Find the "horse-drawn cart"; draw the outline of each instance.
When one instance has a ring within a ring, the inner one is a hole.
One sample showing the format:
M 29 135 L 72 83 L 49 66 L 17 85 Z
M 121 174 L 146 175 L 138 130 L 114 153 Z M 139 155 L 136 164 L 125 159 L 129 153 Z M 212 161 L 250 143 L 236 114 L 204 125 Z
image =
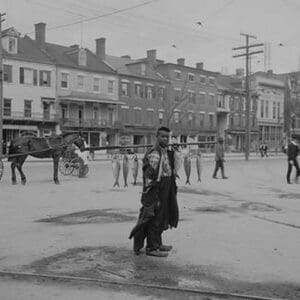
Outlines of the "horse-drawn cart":
M 89 170 L 88 166 L 84 164 L 84 160 L 75 153 L 75 149 L 73 147 L 69 147 L 64 153 L 64 154 L 61 158 L 58 165 L 60 173 L 66 176 L 71 175 L 71 174 L 74 176 L 78 176 L 80 172 L 80 170 L 82 170 L 80 175 L 82 176 L 86 176 Z

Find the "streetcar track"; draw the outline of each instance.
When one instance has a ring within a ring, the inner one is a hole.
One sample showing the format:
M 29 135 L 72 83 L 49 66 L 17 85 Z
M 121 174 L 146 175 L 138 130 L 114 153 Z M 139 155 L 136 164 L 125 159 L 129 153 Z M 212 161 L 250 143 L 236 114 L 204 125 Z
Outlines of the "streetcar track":
M 85 282 L 102 284 L 118 286 L 131 287 L 146 289 L 152 289 L 168 291 L 172 292 L 189 293 L 195 295 L 218 297 L 222 299 L 237 299 L 260 300 L 282 300 L 285 298 L 274 298 L 259 296 L 243 294 L 235 293 L 230 293 L 204 290 L 188 288 L 184 288 L 168 286 L 164 286 L 155 284 L 150 284 L 134 282 L 127 282 L 112 280 L 108 280 L 85 277 L 61 275 L 56 275 L 36 273 L 24 272 L 0 271 L 0 277 L 8 277 L 14 279 L 20 280 L 25 279 L 36 279 L 53 280 L 57 280 L 73 282 Z

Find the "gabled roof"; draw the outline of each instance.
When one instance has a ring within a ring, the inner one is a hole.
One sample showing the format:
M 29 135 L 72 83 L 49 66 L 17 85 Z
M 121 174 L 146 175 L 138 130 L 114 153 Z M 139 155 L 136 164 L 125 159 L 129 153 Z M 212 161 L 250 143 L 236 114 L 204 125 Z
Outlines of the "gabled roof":
M 24 37 L 20 37 L 20 36 L 16 37 L 17 39 L 17 44 L 18 50 L 16 54 L 14 54 L 7 52 L 4 48 L 3 51 L 3 57 L 9 59 L 15 59 L 23 61 L 34 62 L 48 64 L 53 64 L 53 62 L 42 50 L 37 47 L 35 43 L 32 42 L 32 39 L 25 35 Z
M 108 55 L 106 55 L 106 57 L 105 61 L 112 67 L 113 67 L 116 72 L 121 75 L 125 75 L 130 76 L 137 77 L 154 80 L 161 81 L 166 81 L 168 80 L 163 77 L 159 74 L 159 73 L 155 71 L 153 67 L 144 60 L 134 60 L 128 57 L 120 57 Z M 141 64 L 144 63 L 147 65 L 146 74 L 145 76 L 142 75 L 130 68 L 133 64 Z
M 42 48 L 44 53 L 46 53 L 51 60 L 57 65 L 63 67 L 69 68 L 80 69 L 84 71 L 99 73 L 108 73 L 113 74 L 116 72 L 112 68 L 102 61 L 92 52 L 89 49 L 85 48 L 87 59 L 87 66 L 82 66 L 78 64 L 78 57 L 79 47 L 71 47 L 50 43 L 45 43 Z M 38 46 L 38 44 L 36 41 L 32 40 L 33 43 Z

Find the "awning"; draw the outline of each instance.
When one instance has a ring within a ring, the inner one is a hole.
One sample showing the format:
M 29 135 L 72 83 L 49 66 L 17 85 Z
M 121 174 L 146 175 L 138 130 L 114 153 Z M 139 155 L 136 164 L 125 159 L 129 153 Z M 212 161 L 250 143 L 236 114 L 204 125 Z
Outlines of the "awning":
M 118 101 L 109 99 L 97 99 L 83 98 L 71 97 L 65 96 L 61 96 L 63 97 L 59 97 L 59 101 L 62 102 L 68 103 L 71 102 L 81 103 L 85 102 L 89 102 L 103 104 L 121 105 L 123 105 L 126 103 Z

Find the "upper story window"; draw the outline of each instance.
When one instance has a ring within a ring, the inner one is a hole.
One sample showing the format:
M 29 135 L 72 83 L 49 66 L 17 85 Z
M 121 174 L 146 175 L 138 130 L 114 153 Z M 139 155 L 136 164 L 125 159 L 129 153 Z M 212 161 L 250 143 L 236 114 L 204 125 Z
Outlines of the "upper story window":
M 139 83 L 135 83 L 135 87 L 134 85 L 135 89 L 135 95 L 139 97 L 143 97 L 142 89 L 142 85 Z
M 77 88 L 80 90 L 84 90 L 84 78 L 86 78 L 82 75 L 78 75 L 77 78 Z
M 114 81 L 112 80 L 108 80 L 108 93 L 113 94 L 114 92 Z
M 29 118 L 31 118 L 32 112 L 32 101 L 30 100 L 24 100 L 24 117 Z
M 26 84 L 33 85 L 37 85 L 37 70 L 36 70 L 29 68 L 25 68 L 21 67 L 20 70 L 20 84 Z
M 142 123 L 142 119 L 141 108 L 134 108 L 135 116 L 135 124 L 140 124 Z
M 200 92 L 200 94 L 199 99 L 201 104 L 204 104 L 205 102 L 205 97 L 206 93 L 204 92 Z
M 200 118 L 199 121 L 200 127 L 204 127 L 205 113 L 200 113 L 199 118 Z
M 264 100 L 261 100 L 261 101 L 260 105 L 261 103 L 260 116 L 262 118 L 264 118 Z
M 278 102 L 277 105 L 277 119 L 280 120 L 280 113 L 281 115 L 280 108 L 280 102 Z
M 152 86 L 147 86 L 146 89 L 146 95 L 147 99 L 153 99 L 155 95 L 154 94 L 154 87 Z
M 204 75 L 200 75 L 200 80 L 199 78 L 200 82 L 200 83 L 205 84 L 206 82 L 206 77 Z
M 208 95 L 210 96 L 210 104 L 213 105 L 215 101 L 215 95 L 213 94 Z
M 268 118 L 269 118 L 269 101 L 266 100 L 265 103 L 265 117 Z
M 94 78 L 93 81 L 93 91 L 96 92 L 100 92 L 100 78 Z
M 175 79 L 181 79 L 181 71 L 174 70 L 176 71 L 174 71 L 175 77 Z
M 61 73 L 61 88 L 68 88 L 69 86 L 69 74 L 67 73 Z
M 159 87 L 158 92 L 158 96 L 159 100 L 164 100 L 165 98 L 165 88 L 163 87 Z
M 11 104 L 12 100 L 10 99 L 4 98 L 3 109 L 3 115 L 6 116 L 11 116 Z
M 181 89 L 175 89 L 175 101 L 180 101 L 181 99 L 181 95 L 182 97 L 181 93 Z
M 213 114 L 209 114 L 209 127 L 212 128 L 214 127 L 214 115 Z
M 188 80 L 192 82 L 194 82 L 195 77 L 194 74 L 190 73 L 188 75 Z
M 189 102 L 195 104 L 196 102 L 196 96 L 195 92 L 191 91 L 190 92 L 189 90 L 188 95 Z
M 66 119 L 68 116 L 68 106 L 65 104 L 61 104 L 61 115 L 62 119 Z
M 272 115 L 273 119 L 276 119 L 276 115 L 277 103 L 275 102 L 273 102 L 273 112 L 272 110 L 273 114 Z
M 17 52 L 17 39 L 14 37 L 9 37 L 8 42 L 8 49 L 7 49 L 9 53 L 16 54 Z
M 40 80 L 40 86 L 43 86 L 50 87 L 51 83 L 51 72 L 49 71 L 41 71 L 39 72 Z
M 209 77 L 209 83 L 210 85 L 214 85 L 215 83 L 215 78 L 213 77 Z
M 5 65 L 4 63 L 3 68 L 3 79 L 6 83 L 7 82 L 11 83 L 12 81 L 12 66 L 10 65 Z
M 121 85 L 121 90 L 122 96 L 129 96 L 129 83 L 127 82 L 122 82 Z

